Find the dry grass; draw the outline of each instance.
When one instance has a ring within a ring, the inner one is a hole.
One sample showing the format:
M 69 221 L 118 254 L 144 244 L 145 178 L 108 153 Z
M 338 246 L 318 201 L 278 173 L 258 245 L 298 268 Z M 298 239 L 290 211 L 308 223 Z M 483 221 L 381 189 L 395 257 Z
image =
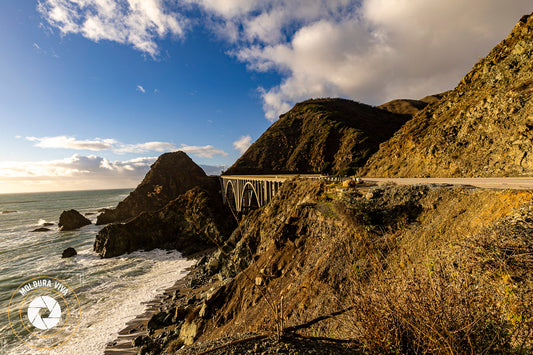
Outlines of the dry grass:
M 379 248 L 365 256 L 365 269 L 354 269 L 353 280 L 353 297 L 350 301 L 353 309 L 347 319 L 354 339 L 358 340 L 367 351 L 375 353 L 452 354 L 470 354 L 531 353 L 533 349 L 532 271 L 533 267 L 533 245 L 529 228 L 504 223 L 495 227 L 483 230 L 475 235 L 464 239 L 462 245 L 450 245 L 436 250 L 425 250 L 415 257 L 398 247 L 384 255 Z

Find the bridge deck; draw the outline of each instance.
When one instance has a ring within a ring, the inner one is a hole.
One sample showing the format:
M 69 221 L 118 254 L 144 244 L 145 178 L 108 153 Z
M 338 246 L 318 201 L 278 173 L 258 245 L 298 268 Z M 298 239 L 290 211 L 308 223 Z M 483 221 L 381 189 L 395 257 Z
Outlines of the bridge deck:
M 224 203 L 228 203 L 228 192 L 233 192 L 232 202 L 238 212 L 240 212 L 244 209 L 248 209 L 255 200 L 259 207 L 264 205 L 270 201 L 274 196 L 283 182 L 287 180 L 298 176 L 304 178 L 318 179 L 323 178 L 328 179 L 330 178 L 319 174 L 272 174 L 270 175 L 222 175 L 221 179 Z M 363 180 L 368 183 L 374 183 L 380 185 L 387 182 L 393 182 L 399 184 L 439 184 L 470 185 L 483 188 L 508 189 L 533 189 L 533 178 L 529 177 L 485 178 L 380 178 L 364 177 Z

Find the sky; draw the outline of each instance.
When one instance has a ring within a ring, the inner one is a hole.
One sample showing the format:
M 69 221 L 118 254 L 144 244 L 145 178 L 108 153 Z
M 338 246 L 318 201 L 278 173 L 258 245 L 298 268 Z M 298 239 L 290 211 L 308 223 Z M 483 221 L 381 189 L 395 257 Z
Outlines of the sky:
M 297 102 L 317 97 L 343 97 L 375 106 L 396 98 L 419 98 L 453 88 L 475 63 L 507 36 L 522 15 L 533 12 L 531 0 L 227 0 L 2 0 L 0 4 L 0 193 L 118 188 L 137 186 L 159 154 L 182 149 L 196 162 L 212 173 L 229 166 L 281 115 Z

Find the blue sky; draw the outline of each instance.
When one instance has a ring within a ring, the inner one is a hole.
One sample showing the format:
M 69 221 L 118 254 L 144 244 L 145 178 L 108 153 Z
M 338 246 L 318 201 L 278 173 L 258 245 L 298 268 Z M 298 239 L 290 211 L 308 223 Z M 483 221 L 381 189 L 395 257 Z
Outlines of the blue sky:
M 0 193 L 56 190 L 133 187 L 140 181 L 155 158 L 165 151 L 184 150 L 199 164 L 228 167 L 281 114 L 296 102 L 312 97 L 341 96 L 372 104 L 380 104 L 394 98 L 416 98 L 453 88 L 474 63 L 507 35 L 521 15 L 533 11 L 529 1 L 516 0 L 510 3 L 493 0 L 454 1 L 388 0 L 270 0 L 51 0 L 31 1 L 3 0 L 0 7 Z

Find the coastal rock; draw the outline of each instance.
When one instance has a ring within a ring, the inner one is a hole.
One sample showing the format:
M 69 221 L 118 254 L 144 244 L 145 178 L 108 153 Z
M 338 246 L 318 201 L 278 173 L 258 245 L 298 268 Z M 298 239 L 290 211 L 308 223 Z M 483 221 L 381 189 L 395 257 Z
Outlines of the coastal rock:
M 296 104 L 289 112 L 281 116 L 237 161 L 225 174 L 312 173 L 351 175 L 364 164 L 371 154 L 378 150 L 379 144 L 390 138 L 411 116 L 393 113 L 367 105 L 344 99 L 313 99 Z
M 41 227 L 33 230 L 31 231 L 33 232 L 46 232 L 51 230 L 49 228 Z
M 224 242 L 235 227 L 236 223 L 227 207 L 223 206 L 219 191 L 218 179 L 213 178 L 205 188 L 195 187 L 177 198 L 158 211 L 144 212 L 126 223 L 108 225 L 101 230 L 96 237 L 94 245 L 94 250 L 103 257 L 111 257 L 138 250 L 151 250 L 157 248 L 178 250 L 186 255 L 213 247 Z
M 67 211 L 63 211 L 60 216 L 58 225 L 60 231 L 67 231 L 77 229 L 87 225 L 91 224 L 91 221 L 86 218 L 77 211 L 73 209 Z
M 529 176 L 533 173 L 533 93 L 533 15 L 522 17 L 509 36 L 492 50 L 485 58 L 481 59 L 461 81 L 456 88 L 439 101 L 425 108 L 406 124 L 370 158 L 361 171 L 361 175 L 376 177 L 484 177 Z
M 204 171 L 189 158 L 183 151 L 162 154 L 153 165 L 141 183 L 123 201 L 119 203 L 115 209 L 104 209 L 102 213 L 98 215 L 96 224 L 98 225 L 116 222 L 124 222 L 146 211 L 155 211 L 161 209 L 168 203 L 189 190 L 196 186 L 204 186 L 207 182 L 207 177 Z
M 41 225 L 45 227 L 48 226 L 52 226 L 55 224 L 51 222 L 46 222 Z
M 77 255 L 77 251 L 74 248 L 70 247 L 66 249 L 62 252 L 62 258 L 69 258 L 74 256 Z
M 0 213 L 2 214 L 6 214 L 15 213 L 18 211 L 12 210 L 5 210 Z

